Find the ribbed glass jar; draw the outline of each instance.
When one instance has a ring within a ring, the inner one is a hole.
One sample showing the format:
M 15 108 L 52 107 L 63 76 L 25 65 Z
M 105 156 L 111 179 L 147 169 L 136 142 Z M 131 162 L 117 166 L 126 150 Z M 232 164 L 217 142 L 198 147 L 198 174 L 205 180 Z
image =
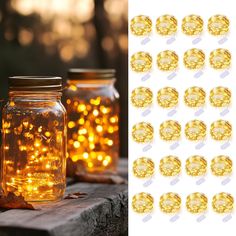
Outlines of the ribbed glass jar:
M 65 179 L 66 175 L 66 112 L 61 102 L 62 79 L 59 77 L 33 77 L 20 76 L 9 78 L 9 100 L 3 109 L 2 120 L 3 140 L 3 188 L 5 192 L 12 192 L 18 195 L 23 195 L 27 201 L 37 202 L 46 201 L 55 201 L 62 198 L 65 190 L 66 183 Z
M 115 80 L 115 70 L 98 70 L 76 69 L 71 69 L 68 74 L 67 87 L 64 92 L 65 98 L 65 105 L 68 115 L 68 146 L 67 153 L 68 161 L 75 166 L 74 171 L 96 172 L 101 173 L 115 171 L 117 166 L 119 151 L 119 105 L 118 101 L 119 95 L 114 86 Z

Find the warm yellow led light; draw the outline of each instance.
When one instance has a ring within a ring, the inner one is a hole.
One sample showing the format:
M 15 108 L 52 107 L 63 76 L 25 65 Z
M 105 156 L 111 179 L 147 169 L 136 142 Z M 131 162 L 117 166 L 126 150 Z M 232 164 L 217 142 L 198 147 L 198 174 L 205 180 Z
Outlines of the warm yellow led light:
M 229 31 L 230 22 L 228 18 L 226 16 L 220 15 L 215 15 L 210 18 L 209 17 L 208 24 L 208 29 L 209 33 L 215 36 L 222 35 L 224 35 L 228 33 Z
M 231 159 L 227 156 L 222 155 L 215 157 L 211 162 L 211 170 L 213 175 L 218 176 L 224 176 L 228 175 L 232 173 L 233 164 Z
M 184 17 L 182 21 L 182 29 L 183 33 L 190 36 L 195 35 L 199 35 L 203 30 L 203 25 L 204 23 L 201 17 L 197 15 L 189 15 L 185 17 Z
M 204 67 L 205 63 L 205 55 L 203 51 L 199 49 L 198 49 L 195 48 L 187 50 L 184 54 L 184 59 L 183 59 L 185 67 L 191 70 L 200 69 Z
M 177 69 L 178 67 L 178 54 L 177 56 L 176 52 L 170 50 L 166 50 L 161 52 L 157 55 L 157 65 L 160 70 L 165 71 L 172 71 Z
M 214 196 L 212 200 L 212 204 L 213 210 L 217 213 L 227 213 L 232 212 L 232 211 L 234 207 L 234 199 L 232 195 L 228 193 L 222 192 L 215 195 Z
M 152 211 L 154 206 L 154 198 L 148 193 L 142 192 L 133 196 L 132 201 L 132 207 L 135 212 L 140 213 L 148 213 Z
M 140 15 L 131 19 L 130 27 L 131 33 L 137 36 L 145 36 L 151 33 L 152 29 L 152 23 L 151 19 L 148 16 Z
M 152 58 L 150 54 L 146 52 L 138 52 L 134 54 L 133 54 L 131 58 L 131 69 L 136 72 L 145 72 L 150 71 L 150 70 L 152 67 Z
M 153 161 L 150 158 L 142 157 L 140 158 L 139 158 L 133 162 L 133 172 L 134 176 L 138 177 L 139 178 L 144 178 L 151 177 L 154 173 L 155 169 L 155 165 Z
M 185 126 L 185 134 L 187 139 L 191 141 L 196 141 L 203 140 L 206 136 L 206 126 L 204 122 L 199 120 L 191 120 L 193 121 L 189 121 Z
M 225 107 L 230 105 L 231 101 L 231 93 L 229 89 L 225 87 L 215 87 L 217 88 L 213 88 L 210 92 L 210 96 L 209 99 L 212 106 L 217 107 Z
M 220 48 L 215 50 L 210 53 L 209 62 L 212 68 L 217 69 L 226 69 L 230 67 L 231 63 L 231 53 L 226 49 L 225 49 Z
M 156 27 L 157 33 L 163 36 L 172 35 L 176 33 L 177 29 L 177 20 L 174 16 L 168 15 L 163 15 L 158 18 L 156 22 Z
M 160 197 L 159 206 L 161 211 L 165 213 L 176 213 L 180 211 L 181 205 L 181 199 L 179 195 L 175 193 L 169 192 L 164 194 Z
M 144 143 L 151 142 L 153 138 L 154 133 L 154 129 L 150 123 L 142 122 L 140 122 L 133 126 L 132 131 L 132 136 L 135 142 L 136 141 L 138 143 Z
M 189 212 L 194 214 L 199 213 L 205 212 L 207 209 L 208 205 L 208 201 L 207 197 L 203 194 L 198 192 L 196 192 L 187 196 L 186 203 L 186 207 Z
M 181 135 L 181 128 L 180 124 L 176 121 L 170 120 L 168 120 L 164 122 L 160 125 L 159 133 L 162 140 L 168 141 L 172 141 L 179 140 Z
M 222 120 L 218 120 L 214 122 L 211 125 L 210 133 L 212 138 L 215 140 L 219 141 L 226 140 L 230 139 L 232 134 L 232 126 L 228 121 Z
M 163 158 L 160 161 L 159 169 L 161 174 L 164 176 L 175 176 L 179 174 L 180 174 L 181 170 L 181 162 L 178 157 L 174 156 L 167 156 Z
M 206 94 L 204 90 L 202 88 L 194 86 L 195 87 L 191 87 L 186 90 L 185 91 L 184 100 L 185 104 L 189 107 L 199 107 L 204 106 L 205 102 Z
M 164 108 L 170 108 L 174 107 L 178 104 L 178 100 L 179 96 L 178 92 L 175 88 L 169 87 L 164 87 L 158 91 L 157 97 L 157 101 L 160 106 Z
M 207 171 L 207 162 L 204 158 L 204 157 L 197 155 L 196 155 L 189 157 L 186 161 L 185 170 L 186 168 L 186 173 L 190 176 L 203 176 Z
M 75 122 L 73 121 L 69 121 L 68 124 L 68 128 L 70 128 L 71 129 L 75 127 Z
M 134 106 L 138 108 L 143 108 L 148 106 L 152 104 L 153 100 L 153 95 L 152 91 L 148 88 L 144 87 L 138 87 L 133 90 L 131 94 L 131 102 L 133 105 Z

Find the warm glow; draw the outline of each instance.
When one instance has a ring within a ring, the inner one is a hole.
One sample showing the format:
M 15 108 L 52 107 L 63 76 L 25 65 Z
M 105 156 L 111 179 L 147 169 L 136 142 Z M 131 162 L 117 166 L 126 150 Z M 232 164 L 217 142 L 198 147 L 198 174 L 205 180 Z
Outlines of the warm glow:
M 81 135 L 78 137 L 78 141 L 80 142 L 84 142 L 85 141 L 85 137 Z
M 86 160 L 89 156 L 89 155 L 86 151 L 84 154 L 83 152 L 83 156 Z
M 96 99 L 90 99 L 90 103 L 93 105 L 99 106 L 97 105 L 99 105 L 101 101 L 101 97 L 97 97 Z
M 107 166 L 109 162 L 106 160 L 104 160 L 103 163 L 104 166 Z
M 95 96 L 87 100 L 80 98 L 78 103 L 74 92 L 70 92 L 72 96 L 65 97 L 70 100 L 69 105 L 67 102 L 67 110 L 69 119 L 74 119 L 74 121 L 68 121 L 68 127 L 74 127 L 68 130 L 68 155 L 74 162 L 81 161 L 85 162 L 89 172 L 97 171 L 101 172 L 107 169 L 114 170 L 118 156 L 119 144 L 118 129 L 118 116 L 117 109 L 118 103 L 110 103 L 109 98 L 105 97 Z M 80 94 L 80 89 L 78 86 L 76 93 Z M 93 92 L 93 90 L 88 92 L 89 97 Z
M 85 122 L 84 118 L 80 118 L 78 121 L 78 124 L 83 125 Z
M 39 1 L 33 0 L 11 0 L 10 3 L 12 8 L 20 14 L 27 16 L 33 14 L 37 14 L 45 25 L 51 26 L 49 27 L 45 27 L 45 30 L 38 35 L 33 32 L 33 29 L 25 28 L 20 29 L 18 35 L 16 35 L 9 29 L 4 30 L 4 36 L 6 40 L 11 41 L 17 36 L 19 43 L 23 46 L 30 45 L 34 40 L 44 45 L 48 54 L 54 53 L 57 51 L 62 61 L 69 62 L 77 58 L 85 58 L 93 47 L 91 43 L 96 37 L 96 30 L 92 20 L 95 13 L 95 5 L 94 0 L 43 0 Z M 104 0 L 104 9 L 113 28 L 119 32 L 120 32 L 127 20 L 127 0 Z M 107 36 L 101 39 L 101 46 L 107 53 L 111 53 L 119 46 L 121 50 L 127 53 L 128 42 L 127 41 L 127 35 L 118 34 L 117 37 Z M 2 14 L 0 11 L 0 23 L 2 19 Z M 115 54 L 109 54 L 112 56 Z
M 107 143 L 107 145 L 112 146 L 113 144 L 113 140 L 108 140 Z
M 109 36 L 105 37 L 102 39 L 102 45 L 103 49 L 109 52 L 113 51 L 115 44 L 115 43 L 112 37 L 107 37 Z
M 94 26 L 89 24 L 85 27 L 89 27 L 88 32 L 91 32 L 85 36 L 85 29 L 83 24 L 89 22 L 92 18 L 94 14 L 94 0 L 43 0 L 39 1 L 31 0 L 12 0 L 11 3 L 12 8 L 21 14 L 27 16 L 33 14 L 37 14 L 42 18 L 43 23 L 52 25 L 48 32 L 46 31 L 41 33 L 40 37 L 35 37 L 39 42 L 46 46 L 46 50 L 49 54 L 52 52 L 50 46 L 57 47 L 61 61 L 68 62 L 76 58 L 84 58 L 89 53 L 90 47 L 88 40 L 94 38 L 95 34 Z M 34 38 L 33 32 L 29 29 L 20 29 L 18 37 L 19 43 L 24 46 L 31 44 Z M 10 30 L 4 32 L 5 38 L 10 41 L 15 37 Z M 0 14 L 0 22 L 1 20 L 1 12 Z
M 83 128 L 78 131 L 78 132 L 80 135 L 85 134 L 87 133 L 87 129 Z
M 93 113 L 94 116 L 98 116 L 99 114 L 99 112 L 96 108 L 93 112 Z
M 43 129 L 43 127 L 41 126 L 38 127 L 38 132 L 41 133 Z
M 46 130 L 45 135 L 46 137 L 50 137 L 51 135 L 51 133 L 47 131 Z
M 123 34 L 119 36 L 118 41 L 119 45 L 121 49 L 122 50 L 126 52 L 128 51 L 128 36 L 125 34 Z
M 86 105 L 82 104 L 80 104 L 77 109 L 79 113 L 80 112 L 87 110 L 86 109 Z
M 60 50 L 60 56 L 63 61 L 67 62 L 73 59 L 74 55 L 74 48 L 72 44 L 67 44 L 63 46 L 62 46 Z
M 96 128 L 97 132 L 102 132 L 103 131 L 103 127 L 100 125 L 99 124 Z
M 76 55 L 78 58 L 82 58 L 86 56 L 88 53 L 90 49 L 90 47 L 89 43 L 85 40 L 81 38 L 82 39 L 78 39 L 74 42 L 75 46 L 75 51 Z
M 31 43 L 33 40 L 33 32 L 31 30 L 27 29 L 21 29 L 19 32 L 18 38 L 21 45 L 25 46 L 31 44 Z
M 111 15 L 112 16 L 120 16 L 126 13 L 126 9 L 127 7 L 126 2 L 128 1 L 114 0 L 105 0 L 104 6 L 107 13 Z
M 80 143 L 77 141 L 75 141 L 73 145 L 74 145 L 75 148 L 79 148 L 80 147 Z
M 60 143 L 56 138 L 61 136 L 62 131 L 58 130 L 55 131 L 55 127 L 44 123 L 44 125 L 37 125 L 35 115 L 30 116 L 32 117 L 22 119 L 18 116 L 8 118 L 4 117 L 3 127 L 4 137 L 3 144 L 4 142 L 4 150 L 10 150 L 15 150 L 17 154 L 13 152 L 13 154 L 8 151 L 5 154 L 5 159 L 3 163 L 5 172 L 4 175 L 4 187 L 6 191 L 13 192 L 17 195 L 22 194 L 27 201 L 42 201 L 55 200 L 62 192 L 61 188 L 62 188 L 65 174 L 61 169 L 62 163 L 62 152 Z M 17 162 L 10 161 L 13 157 L 12 155 L 16 155 L 18 157 Z M 11 142 L 12 138 L 17 138 L 17 143 Z M 61 121 L 56 121 L 63 128 Z M 50 121 L 53 118 L 47 115 Z M 60 182 L 61 187 L 57 187 Z M 79 142 L 76 143 L 80 146 Z
M 68 124 L 68 128 L 74 128 L 75 126 L 75 122 L 71 121 L 69 121 Z
M 70 0 L 43 0 L 39 1 L 31 0 L 13 0 L 11 4 L 13 8 L 17 10 L 20 13 L 24 15 L 29 15 L 35 13 L 39 14 L 43 19 L 48 20 L 53 18 L 58 15 L 63 18 L 70 19 L 76 19 L 80 21 L 81 22 L 85 22 L 91 19 L 93 15 L 94 9 L 94 1 L 92 0 L 76 0 L 78 1 Z
M 70 90 L 75 91 L 77 90 L 77 87 L 74 85 L 70 85 L 69 88 Z M 68 99 L 66 100 L 70 102 L 68 103 L 66 104 L 70 104 L 72 102 Z

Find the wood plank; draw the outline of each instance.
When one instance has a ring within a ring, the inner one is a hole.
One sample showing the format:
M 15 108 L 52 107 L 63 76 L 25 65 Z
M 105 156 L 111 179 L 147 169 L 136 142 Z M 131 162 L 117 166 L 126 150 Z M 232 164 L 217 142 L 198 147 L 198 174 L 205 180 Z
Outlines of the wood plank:
M 88 194 L 85 198 L 79 199 L 73 199 L 63 200 L 59 202 L 48 204 L 39 204 L 36 206 L 42 210 L 31 211 L 27 210 L 9 210 L 4 212 L 0 212 L 0 236 L 25 236 L 29 235 L 52 236 L 88 236 L 99 235 L 103 236 L 108 235 L 110 236 L 127 235 L 128 219 L 128 196 L 127 185 L 87 184 L 89 183 L 77 183 L 67 187 L 67 193 L 80 192 L 85 192 Z

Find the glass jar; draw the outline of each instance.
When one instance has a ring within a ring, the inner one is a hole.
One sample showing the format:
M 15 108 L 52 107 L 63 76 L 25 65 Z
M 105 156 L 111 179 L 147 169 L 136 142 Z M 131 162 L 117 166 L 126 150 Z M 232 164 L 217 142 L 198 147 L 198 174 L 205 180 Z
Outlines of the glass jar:
M 116 171 L 119 154 L 119 105 L 118 101 L 119 95 L 114 86 L 115 80 L 115 70 L 109 69 L 96 70 L 86 69 L 71 69 L 68 73 L 67 87 L 64 92 L 65 100 L 65 105 L 68 116 L 68 134 L 67 138 L 68 142 L 67 148 L 68 166 L 72 165 L 76 168 L 71 168 L 74 172 L 77 171 L 91 172 L 95 173 L 112 172 Z M 70 175 L 75 173 L 70 173 L 66 172 Z
M 27 201 L 35 202 L 40 201 L 55 201 L 62 198 L 65 190 L 66 183 L 65 179 L 66 173 L 66 112 L 61 102 L 62 79 L 59 77 L 33 77 L 18 76 L 9 78 L 9 100 L 3 109 L 2 120 L 3 140 L 3 186 L 4 192 L 12 192 L 18 195 L 23 195 Z

